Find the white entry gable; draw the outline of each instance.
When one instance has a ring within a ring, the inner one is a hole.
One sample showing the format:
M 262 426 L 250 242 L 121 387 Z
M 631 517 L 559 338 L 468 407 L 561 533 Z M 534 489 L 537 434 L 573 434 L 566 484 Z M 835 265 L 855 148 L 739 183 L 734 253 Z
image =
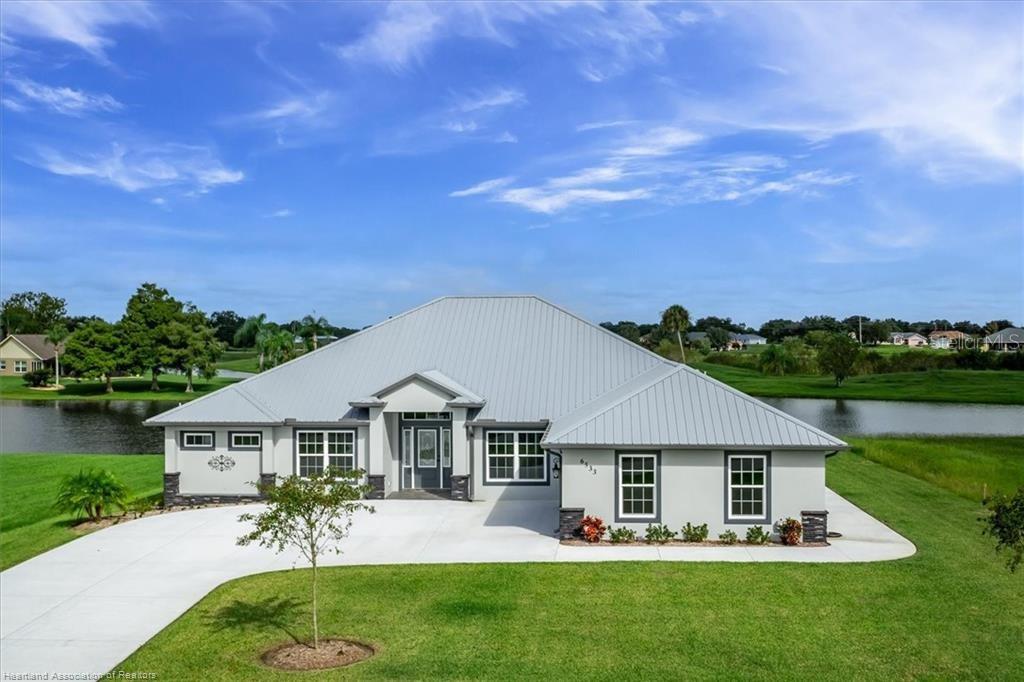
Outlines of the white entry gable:
M 372 396 L 351 402 L 355 407 L 387 407 L 389 411 L 401 412 L 444 411 L 454 407 L 481 407 L 486 403 L 483 398 L 438 370 L 428 370 L 411 374 L 375 392 Z

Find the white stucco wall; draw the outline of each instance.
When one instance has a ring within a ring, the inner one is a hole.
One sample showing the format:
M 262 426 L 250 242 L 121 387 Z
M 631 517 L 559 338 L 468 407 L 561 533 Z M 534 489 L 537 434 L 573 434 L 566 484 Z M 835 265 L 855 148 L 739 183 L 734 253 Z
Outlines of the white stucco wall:
M 535 500 L 558 504 L 560 482 L 552 477 L 550 469 L 550 458 L 548 464 L 548 484 L 492 484 L 485 482 L 486 472 L 484 430 L 477 428 L 473 432 L 471 475 L 472 499 L 492 501 Z
M 259 482 L 261 470 L 261 459 L 270 457 L 273 450 L 273 430 L 269 428 L 213 428 L 202 427 L 185 429 L 167 429 L 165 433 L 165 469 L 169 470 L 172 461 L 180 473 L 179 492 L 184 495 L 257 495 L 255 483 Z M 234 450 L 229 448 L 229 431 L 259 431 L 262 435 L 262 446 L 260 450 Z M 214 433 L 215 449 L 194 449 L 181 447 L 180 433 L 184 431 L 210 431 Z M 235 463 L 222 471 L 210 465 L 210 460 L 218 456 L 225 456 Z M 173 449 L 173 457 L 166 457 L 166 449 Z
M 776 451 L 771 454 L 771 473 L 769 523 L 725 523 L 725 453 L 721 451 L 666 450 L 661 452 L 660 469 L 661 521 L 677 532 L 687 521 L 695 524 L 708 523 L 711 538 L 729 528 L 742 536 L 750 525 L 768 526 L 787 515 L 798 519 L 802 510 L 818 510 L 824 507 L 825 475 L 824 452 Z M 611 450 L 566 449 L 563 453 L 562 474 L 562 507 L 583 507 L 587 514 L 595 514 L 613 526 L 627 525 L 642 533 L 650 521 L 616 522 L 615 453 Z

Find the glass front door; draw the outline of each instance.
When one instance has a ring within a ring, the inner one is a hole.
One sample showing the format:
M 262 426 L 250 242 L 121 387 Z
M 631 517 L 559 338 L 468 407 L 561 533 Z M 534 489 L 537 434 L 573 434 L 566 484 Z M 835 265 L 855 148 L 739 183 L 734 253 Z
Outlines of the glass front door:
M 438 429 L 432 428 L 417 428 L 416 433 L 416 447 L 415 470 L 416 488 L 440 488 L 440 483 L 438 437 Z
M 406 489 L 445 489 L 449 487 L 452 464 L 452 446 L 451 429 L 446 426 L 403 426 L 401 444 L 401 488 Z

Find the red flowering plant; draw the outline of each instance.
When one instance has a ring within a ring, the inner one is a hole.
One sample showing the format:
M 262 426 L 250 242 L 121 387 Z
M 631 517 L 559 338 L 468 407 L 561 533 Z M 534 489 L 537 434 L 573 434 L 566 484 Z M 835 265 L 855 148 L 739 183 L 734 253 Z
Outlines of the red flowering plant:
M 799 545 L 802 537 L 802 526 L 801 522 L 793 518 L 787 518 L 781 521 L 777 525 L 778 530 L 782 543 L 786 545 Z
M 590 543 L 597 543 L 603 538 L 608 528 L 600 517 L 592 516 L 588 515 L 583 518 L 581 525 L 581 532 L 583 539 Z

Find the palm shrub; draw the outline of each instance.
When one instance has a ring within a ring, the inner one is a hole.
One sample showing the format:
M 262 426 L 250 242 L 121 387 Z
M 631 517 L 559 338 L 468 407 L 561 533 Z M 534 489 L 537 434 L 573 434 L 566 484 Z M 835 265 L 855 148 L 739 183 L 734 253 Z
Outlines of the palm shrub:
M 682 529 L 682 536 L 684 541 L 693 543 L 706 541 L 709 532 L 707 523 L 696 526 L 691 524 L 688 521 Z
M 617 544 L 631 542 L 635 542 L 637 539 L 637 532 L 631 528 L 624 526 L 613 528 L 609 528 L 609 537 L 611 542 Z
M 771 533 L 764 530 L 762 526 L 758 525 L 755 525 L 748 528 L 746 535 L 746 543 L 755 545 L 768 544 L 771 540 Z
M 62 480 L 57 496 L 55 506 L 59 511 L 79 517 L 84 516 L 93 521 L 99 520 L 103 515 L 105 510 L 116 508 L 124 509 L 127 504 L 129 492 L 126 486 L 109 470 L 88 469 L 66 477 Z
M 645 540 L 650 543 L 664 544 L 675 538 L 677 534 L 666 525 L 662 524 L 649 524 L 646 529 L 645 536 Z
M 730 545 L 734 544 L 738 541 L 738 537 L 736 533 L 732 530 L 727 530 L 720 534 L 719 535 L 719 540 L 724 544 Z

